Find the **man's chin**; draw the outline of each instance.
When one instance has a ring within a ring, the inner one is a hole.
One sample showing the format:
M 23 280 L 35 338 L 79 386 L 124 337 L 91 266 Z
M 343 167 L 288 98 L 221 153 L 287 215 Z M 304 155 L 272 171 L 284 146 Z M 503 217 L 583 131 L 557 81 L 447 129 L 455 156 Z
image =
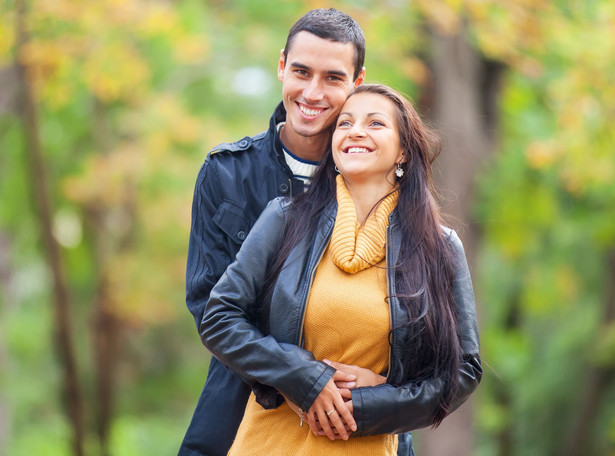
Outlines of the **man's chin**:
M 299 122 L 297 123 L 293 123 L 292 127 L 295 134 L 306 138 L 318 136 L 324 133 L 330 134 L 331 130 L 330 126 L 326 126 L 319 122 L 310 123 L 306 124 L 305 122 Z

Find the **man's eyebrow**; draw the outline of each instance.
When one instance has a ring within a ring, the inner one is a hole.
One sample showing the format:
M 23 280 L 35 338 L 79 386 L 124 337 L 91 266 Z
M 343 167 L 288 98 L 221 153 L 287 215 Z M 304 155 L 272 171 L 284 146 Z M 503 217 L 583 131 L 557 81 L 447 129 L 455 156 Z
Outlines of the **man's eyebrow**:
M 347 73 L 343 71 L 335 70 L 326 70 L 325 72 L 326 74 L 339 76 L 343 78 L 347 78 Z M 310 71 L 311 69 L 310 67 L 304 64 L 297 62 L 291 62 L 290 65 L 291 68 L 297 68 L 306 70 Z

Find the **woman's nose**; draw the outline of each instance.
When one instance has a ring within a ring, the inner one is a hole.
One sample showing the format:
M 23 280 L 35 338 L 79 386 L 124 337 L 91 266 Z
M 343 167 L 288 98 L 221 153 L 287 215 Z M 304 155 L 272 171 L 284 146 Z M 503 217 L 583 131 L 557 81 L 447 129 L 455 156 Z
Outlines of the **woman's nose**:
M 355 122 L 349 131 L 348 135 L 351 137 L 364 137 L 365 135 L 365 131 L 363 127 L 360 122 Z

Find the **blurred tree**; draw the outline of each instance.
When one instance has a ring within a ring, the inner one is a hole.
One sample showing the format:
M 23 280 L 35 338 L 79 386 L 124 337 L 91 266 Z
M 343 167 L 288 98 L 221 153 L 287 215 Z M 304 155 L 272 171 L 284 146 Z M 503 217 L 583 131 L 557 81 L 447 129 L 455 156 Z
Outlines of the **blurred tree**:
M 24 125 L 26 152 L 29 164 L 29 174 L 26 178 L 31 185 L 31 192 L 36 205 L 48 266 L 52 277 L 54 302 L 55 338 L 58 354 L 63 370 L 63 385 L 62 392 L 65 399 L 67 414 L 73 430 L 73 450 L 75 455 L 80 456 L 84 455 L 84 432 L 82 392 L 79 384 L 70 311 L 70 301 L 65 269 L 60 256 L 60 246 L 53 234 L 52 221 L 53 203 L 50 199 L 47 188 L 48 184 L 47 167 L 42 154 L 39 136 L 39 116 L 28 69 L 18 59 L 16 66 L 19 79 L 19 94 L 18 98 Z M 16 54 L 20 55 L 23 49 L 30 44 L 25 27 L 27 19 L 24 1 L 16 1 L 16 21 L 17 29 Z
M 187 233 L 190 184 L 178 187 L 177 180 L 192 168 L 185 151 L 197 151 L 200 133 L 196 118 L 186 112 L 178 98 L 166 95 L 170 64 L 187 67 L 203 61 L 207 50 L 200 28 L 195 35 L 176 9 L 165 2 L 109 2 L 87 3 L 31 1 L 26 15 L 24 2 L 18 2 L 3 15 L 2 32 L 8 31 L 13 18 L 29 33 L 19 32 L 17 40 L 2 48 L 4 59 L 13 55 L 16 62 L 24 92 L 24 149 L 32 158 L 32 172 L 23 177 L 35 189 L 35 211 L 40 217 L 50 268 L 55 285 L 61 358 L 65 367 L 70 416 L 74 432 L 75 454 L 83 454 L 83 421 L 80 410 L 77 368 L 70 341 L 74 336 L 69 324 L 69 304 L 59 245 L 71 248 L 81 243 L 80 228 L 86 226 L 85 251 L 87 260 L 71 267 L 71 287 L 77 287 L 82 302 L 91 302 L 91 309 L 95 383 L 86 386 L 95 414 L 85 421 L 95 424 L 101 454 L 107 454 L 123 328 L 165 322 L 169 319 L 168 298 L 182 283 L 184 239 L 176 233 Z M 162 222 L 150 218 L 152 203 L 170 210 Z M 153 235 L 166 239 L 155 248 L 136 239 Z M 11 148 L 11 138 L 3 138 L 3 149 Z M 162 174 L 161 170 L 173 170 L 180 175 Z M 150 265 L 143 256 L 159 259 Z M 136 117 L 151 112 L 149 119 Z M 82 372 L 81 380 L 92 377 Z M 82 344 L 85 333 L 77 335 Z M 76 271 L 88 269 L 85 276 Z M 58 200 L 54 208 L 49 201 Z

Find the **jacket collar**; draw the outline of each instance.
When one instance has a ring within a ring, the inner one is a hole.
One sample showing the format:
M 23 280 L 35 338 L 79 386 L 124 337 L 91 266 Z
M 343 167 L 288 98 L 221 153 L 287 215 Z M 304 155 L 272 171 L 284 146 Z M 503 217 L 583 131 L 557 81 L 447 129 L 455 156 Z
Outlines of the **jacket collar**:
M 282 102 L 279 102 L 272 115 L 270 119 L 269 130 L 269 134 L 271 138 L 273 138 L 274 149 L 277 155 L 279 161 L 287 168 L 286 162 L 284 158 L 282 144 L 279 135 L 277 131 L 277 126 L 280 122 L 284 122 L 286 118 L 286 112 Z

